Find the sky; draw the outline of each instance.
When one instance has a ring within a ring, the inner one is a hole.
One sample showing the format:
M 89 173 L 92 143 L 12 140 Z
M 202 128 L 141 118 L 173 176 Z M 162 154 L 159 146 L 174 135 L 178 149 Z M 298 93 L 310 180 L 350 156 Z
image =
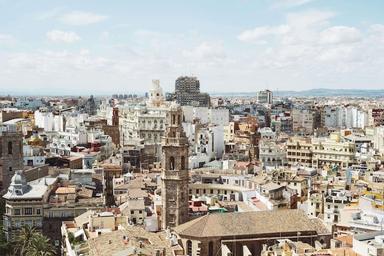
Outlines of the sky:
M 159 79 L 164 91 L 173 91 L 176 77 L 183 75 L 193 75 L 199 78 L 202 92 L 253 92 L 264 89 L 277 90 L 304 90 L 318 88 L 347 89 L 384 89 L 384 0 L 215 0 L 142 0 L 138 1 L 118 0 L 0 0 L 0 94 L 10 93 L 27 94 L 89 94 L 142 93 L 149 89 L 152 79 Z

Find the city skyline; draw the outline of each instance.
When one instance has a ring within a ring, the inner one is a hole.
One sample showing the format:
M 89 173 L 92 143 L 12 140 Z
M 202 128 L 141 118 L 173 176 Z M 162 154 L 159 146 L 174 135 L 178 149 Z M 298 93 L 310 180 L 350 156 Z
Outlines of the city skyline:
M 132 2 L 116 1 L 113 6 L 101 1 L 33 1 L 9 1 L 1 0 L 0 5 L 0 83 L 2 93 L 31 94 L 103 94 L 133 92 L 144 93 L 149 88 L 152 79 L 160 79 L 164 91 L 172 91 L 177 77 L 181 75 L 196 75 L 200 81 L 202 92 L 254 92 L 261 89 L 280 90 L 304 90 L 318 88 L 363 89 L 381 89 L 384 79 L 381 71 L 384 67 L 384 21 L 380 11 L 384 4 L 380 1 L 370 1 L 368 5 L 358 1 L 327 2 L 318 0 L 242 1 L 195 1 L 188 3 L 179 3 L 175 1 L 148 1 Z

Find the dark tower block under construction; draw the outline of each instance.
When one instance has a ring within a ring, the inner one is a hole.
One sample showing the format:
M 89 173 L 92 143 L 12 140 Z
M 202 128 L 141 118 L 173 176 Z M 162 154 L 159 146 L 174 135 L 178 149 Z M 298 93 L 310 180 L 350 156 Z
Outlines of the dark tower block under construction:
M 188 183 L 189 179 L 188 172 L 188 140 L 182 126 L 182 108 L 177 104 L 173 103 L 170 110 L 167 115 L 168 120 L 168 125 L 162 143 L 162 184 L 161 189 L 163 210 L 162 211 L 162 227 L 163 229 L 175 227 L 188 221 Z
M 176 79 L 174 97 L 179 104 L 183 106 L 187 105 L 191 106 L 202 107 L 210 107 L 210 98 L 209 94 L 200 92 L 200 81 L 195 77 L 191 77 L 183 76 Z

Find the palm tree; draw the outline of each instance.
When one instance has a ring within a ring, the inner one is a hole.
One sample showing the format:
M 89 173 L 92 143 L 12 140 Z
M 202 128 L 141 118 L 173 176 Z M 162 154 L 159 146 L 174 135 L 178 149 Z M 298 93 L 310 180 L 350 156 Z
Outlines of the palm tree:
M 15 245 L 14 249 L 15 251 L 15 255 L 25 255 L 26 251 L 29 247 L 32 241 L 32 239 L 36 231 L 34 227 L 31 227 L 27 225 L 26 225 L 21 228 L 21 229 L 15 240 Z
M 50 242 L 50 240 L 39 232 L 35 230 L 35 228 L 27 225 L 22 227 L 20 231 L 15 240 L 14 255 L 17 256 L 52 256 L 56 255 L 54 246 Z
M 35 233 L 29 246 L 26 251 L 26 256 L 53 256 L 56 254 L 54 246 L 51 244 L 49 239 L 40 233 Z

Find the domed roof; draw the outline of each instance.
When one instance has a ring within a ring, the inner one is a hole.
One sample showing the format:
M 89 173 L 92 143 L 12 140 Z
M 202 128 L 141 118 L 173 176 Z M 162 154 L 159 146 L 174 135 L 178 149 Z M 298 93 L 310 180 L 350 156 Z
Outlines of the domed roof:
M 11 180 L 11 185 L 26 185 L 27 183 L 26 179 L 22 171 L 20 170 L 18 170 L 18 172 L 17 170 Z
M 17 170 L 11 180 L 11 183 L 8 189 L 8 193 L 12 194 L 10 195 L 15 195 L 20 196 L 24 194 L 30 189 L 25 177 L 22 171 L 21 170 Z

